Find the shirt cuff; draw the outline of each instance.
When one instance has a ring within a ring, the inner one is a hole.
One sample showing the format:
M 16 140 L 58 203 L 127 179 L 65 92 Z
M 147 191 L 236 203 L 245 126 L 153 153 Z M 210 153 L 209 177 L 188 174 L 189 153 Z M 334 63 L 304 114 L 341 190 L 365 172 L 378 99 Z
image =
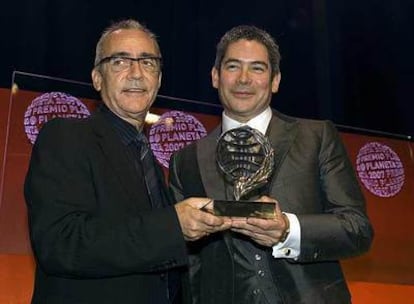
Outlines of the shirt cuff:
M 285 241 L 281 243 L 277 243 L 277 244 L 273 246 L 273 250 L 272 254 L 274 258 L 290 258 L 294 259 L 300 256 L 300 244 L 301 234 L 299 221 L 296 215 L 289 213 L 285 213 L 289 220 L 290 232 Z

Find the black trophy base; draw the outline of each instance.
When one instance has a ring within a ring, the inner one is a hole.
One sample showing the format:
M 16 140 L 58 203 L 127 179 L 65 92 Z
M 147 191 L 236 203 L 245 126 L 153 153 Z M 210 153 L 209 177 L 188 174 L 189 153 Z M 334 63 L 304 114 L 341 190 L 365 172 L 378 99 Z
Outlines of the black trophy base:
M 218 200 L 214 200 L 214 214 L 219 216 L 238 217 L 252 217 L 270 219 L 275 217 L 275 203 L 269 203 L 249 201 L 232 201 Z

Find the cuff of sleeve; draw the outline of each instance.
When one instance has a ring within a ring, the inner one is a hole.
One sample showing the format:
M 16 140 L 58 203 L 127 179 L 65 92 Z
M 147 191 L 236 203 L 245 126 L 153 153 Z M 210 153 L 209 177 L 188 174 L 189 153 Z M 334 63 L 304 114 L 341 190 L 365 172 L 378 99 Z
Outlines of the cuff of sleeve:
M 289 220 L 290 226 L 290 232 L 284 242 L 274 245 L 272 254 L 274 258 L 287 258 L 296 259 L 300 254 L 300 226 L 299 221 L 296 215 L 289 213 L 285 213 Z

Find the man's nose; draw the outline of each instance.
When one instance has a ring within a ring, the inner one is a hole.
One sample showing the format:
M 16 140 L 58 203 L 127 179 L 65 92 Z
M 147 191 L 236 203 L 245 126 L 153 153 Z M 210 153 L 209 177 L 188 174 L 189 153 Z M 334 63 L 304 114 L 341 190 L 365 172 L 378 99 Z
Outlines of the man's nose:
M 245 84 L 250 82 L 250 79 L 249 68 L 245 66 L 243 66 L 240 71 L 239 77 L 238 79 L 239 83 Z
M 128 73 L 131 78 L 138 78 L 142 77 L 143 73 L 142 67 L 140 62 L 138 61 L 132 61 L 130 66 L 129 69 Z

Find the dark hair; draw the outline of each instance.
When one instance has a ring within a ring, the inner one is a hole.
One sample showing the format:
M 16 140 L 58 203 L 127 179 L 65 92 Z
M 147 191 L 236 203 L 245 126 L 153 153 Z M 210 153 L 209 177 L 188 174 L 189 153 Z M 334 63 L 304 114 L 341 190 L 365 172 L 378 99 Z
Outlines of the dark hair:
M 255 26 L 247 25 L 241 25 L 233 28 L 226 32 L 222 37 L 217 45 L 216 49 L 215 68 L 219 71 L 224 56 L 230 44 L 238 41 L 243 39 L 251 41 L 252 40 L 256 41 L 262 44 L 266 47 L 271 67 L 271 77 L 273 78 L 276 74 L 280 73 L 280 68 L 279 64 L 281 59 L 281 56 L 279 51 L 279 47 L 272 36 L 264 30 L 260 29 Z
M 112 33 L 118 30 L 123 29 L 135 29 L 140 30 L 148 34 L 151 39 L 153 40 L 158 51 L 161 55 L 159 46 L 156 35 L 152 32 L 146 27 L 137 21 L 132 19 L 125 19 L 127 20 L 122 20 L 112 24 L 104 30 L 97 44 L 94 65 L 96 65 L 102 60 L 103 56 L 103 44 L 106 38 Z

